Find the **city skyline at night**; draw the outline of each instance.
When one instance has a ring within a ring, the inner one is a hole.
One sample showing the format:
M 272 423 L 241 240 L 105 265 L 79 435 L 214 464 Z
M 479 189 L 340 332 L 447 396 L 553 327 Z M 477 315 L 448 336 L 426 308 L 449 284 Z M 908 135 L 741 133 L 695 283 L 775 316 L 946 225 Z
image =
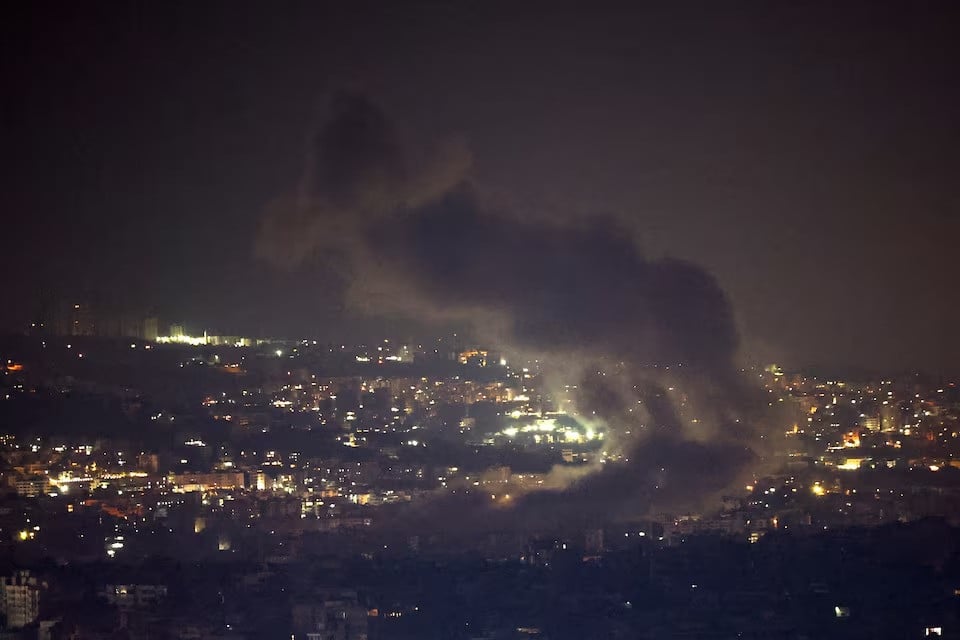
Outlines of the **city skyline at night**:
M 224 2 L 28 3 L 12 7 L 0 24 L 2 74 L 0 360 L 0 640 L 787 640 L 960 638 L 960 298 L 955 294 L 960 114 L 956 2 L 747 2 Z

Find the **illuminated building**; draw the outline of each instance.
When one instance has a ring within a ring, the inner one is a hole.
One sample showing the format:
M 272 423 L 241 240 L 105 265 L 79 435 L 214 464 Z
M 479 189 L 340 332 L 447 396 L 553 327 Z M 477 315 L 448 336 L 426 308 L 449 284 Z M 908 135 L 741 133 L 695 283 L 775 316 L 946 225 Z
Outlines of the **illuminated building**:
M 174 486 L 175 490 L 183 492 L 206 491 L 213 489 L 231 489 L 244 488 L 245 484 L 243 472 L 220 472 L 216 473 L 197 473 L 169 474 L 168 479 L 169 483 Z
M 475 364 L 482 367 L 487 365 L 488 352 L 486 350 L 472 349 L 462 351 L 458 355 L 458 361 L 462 364 Z
M 5 617 L 7 627 L 13 629 L 22 628 L 36 621 L 39 614 L 40 591 L 45 585 L 39 581 L 27 571 L 20 571 L 12 576 L 0 579 L 0 611 Z
M 251 347 L 254 343 L 253 339 L 239 336 L 230 336 L 208 335 L 204 334 L 205 344 L 217 346 Z
M 860 447 L 861 443 L 860 433 L 853 431 L 844 434 L 843 439 L 843 446 L 849 448 L 855 448 Z
M 47 491 L 48 483 L 46 476 L 35 476 L 28 478 L 16 480 L 15 487 L 17 494 L 24 497 L 36 497 L 41 495 Z
M 844 462 L 837 465 L 837 469 L 848 471 L 854 471 L 860 469 L 865 459 L 863 458 L 846 458 Z
M 169 335 L 165 336 L 157 336 L 156 341 L 162 344 L 183 344 L 197 346 L 208 345 L 208 337 L 205 331 L 202 336 L 193 336 L 186 334 L 183 325 L 179 324 L 172 324 L 170 327 Z

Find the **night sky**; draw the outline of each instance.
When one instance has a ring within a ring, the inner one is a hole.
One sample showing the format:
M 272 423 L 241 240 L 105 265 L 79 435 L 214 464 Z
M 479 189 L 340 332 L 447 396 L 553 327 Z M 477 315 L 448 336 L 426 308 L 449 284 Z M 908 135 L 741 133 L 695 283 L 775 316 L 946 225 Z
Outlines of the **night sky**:
M 390 116 L 403 140 L 463 140 L 473 156 L 470 182 L 525 220 L 588 221 L 599 213 L 634 231 L 647 256 L 679 258 L 701 264 L 729 295 L 745 357 L 787 365 L 956 371 L 960 356 L 957 243 L 960 238 L 958 183 L 960 128 L 960 9 L 951 2 L 673 2 L 652 6 L 546 3 L 22 3 L 0 23 L 0 65 L 3 79 L 0 205 L 4 272 L 0 322 L 6 330 L 23 329 L 45 299 L 99 300 L 217 332 L 331 336 L 412 331 L 409 324 L 359 318 L 361 311 L 347 304 L 336 265 L 320 258 L 282 270 L 255 255 L 257 236 L 269 203 L 300 188 L 324 103 L 344 88 L 362 94 Z

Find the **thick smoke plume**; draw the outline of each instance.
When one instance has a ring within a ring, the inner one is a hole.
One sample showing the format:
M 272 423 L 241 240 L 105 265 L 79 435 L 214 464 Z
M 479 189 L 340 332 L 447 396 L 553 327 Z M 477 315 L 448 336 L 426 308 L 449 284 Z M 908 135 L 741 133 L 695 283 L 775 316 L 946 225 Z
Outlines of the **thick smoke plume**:
M 470 155 L 459 141 L 446 141 L 436 147 L 426 159 L 413 158 L 404 153 L 397 132 L 382 110 L 361 95 L 341 94 L 331 100 L 327 120 L 312 139 L 304 172 L 296 193 L 278 199 L 267 207 L 255 246 L 257 256 L 281 268 L 292 269 L 320 253 L 342 255 L 350 262 L 346 268 L 359 266 L 356 254 L 362 249 L 357 244 L 358 234 L 393 214 L 400 207 L 415 207 L 441 196 L 460 183 L 471 163 Z
M 737 480 L 751 459 L 754 440 L 747 394 L 733 366 L 739 340 L 727 297 L 712 276 L 696 264 L 672 259 L 648 260 L 626 229 L 609 216 L 560 221 L 523 218 L 484 203 L 482 195 L 469 179 L 470 156 L 461 144 L 444 143 L 420 157 L 408 153 L 389 119 L 375 104 L 356 94 L 334 98 L 328 119 L 315 136 L 298 193 L 269 207 L 256 248 L 261 257 L 287 268 L 311 259 L 336 260 L 350 284 L 348 298 L 354 302 L 374 296 L 380 309 L 429 318 L 455 317 L 474 321 L 478 332 L 491 329 L 513 349 L 548 359 L 579 387 L 578 410 L 604 422 L 622 457 L 551 490 L 529 494 L 499 517 L 534 522 L 591 522 L 642 515 L 653 509 L 695 508 Z

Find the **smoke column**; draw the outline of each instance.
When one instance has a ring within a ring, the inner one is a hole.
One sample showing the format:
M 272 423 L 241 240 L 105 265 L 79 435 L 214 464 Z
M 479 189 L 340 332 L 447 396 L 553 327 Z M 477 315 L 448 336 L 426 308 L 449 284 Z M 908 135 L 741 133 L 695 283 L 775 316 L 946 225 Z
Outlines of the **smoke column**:
M 688 261 L 645 258 L 631 234 L 611 216 L 561 220 L 528 219 L 485 204 L 481 190 L 469 179 L 470 155 L 460 142 L 444 142 L 418 155 L 407 152 L 390 120 L 375 104 L 361 95 L 347 94 L 333 98 L 328 117 L 315 135 L 297 193 L 268 206 L 255 249 L 259 257 L 287 269 L 313 259 L 335 259 L 348 283 L 347 304 L 374 296 L 382 309 L 423 319 L 456 318 L 473 322 L 479 331 L 493 327 L 515 350 L 556 363 L 579 388 L 578 410 L 603 421 L 622 455 L 619 461 L 598 465 L 585 475 L 562 482 L 559 488 L 532 493 L 517 501 L 509 517 L 534 522 L 585 522 L 640 515 L 656 508 L 696 508 L 738 479 L 754 456 L 753 402 L 735 367 L 738 337 L 729 302 L 713 276 Z

